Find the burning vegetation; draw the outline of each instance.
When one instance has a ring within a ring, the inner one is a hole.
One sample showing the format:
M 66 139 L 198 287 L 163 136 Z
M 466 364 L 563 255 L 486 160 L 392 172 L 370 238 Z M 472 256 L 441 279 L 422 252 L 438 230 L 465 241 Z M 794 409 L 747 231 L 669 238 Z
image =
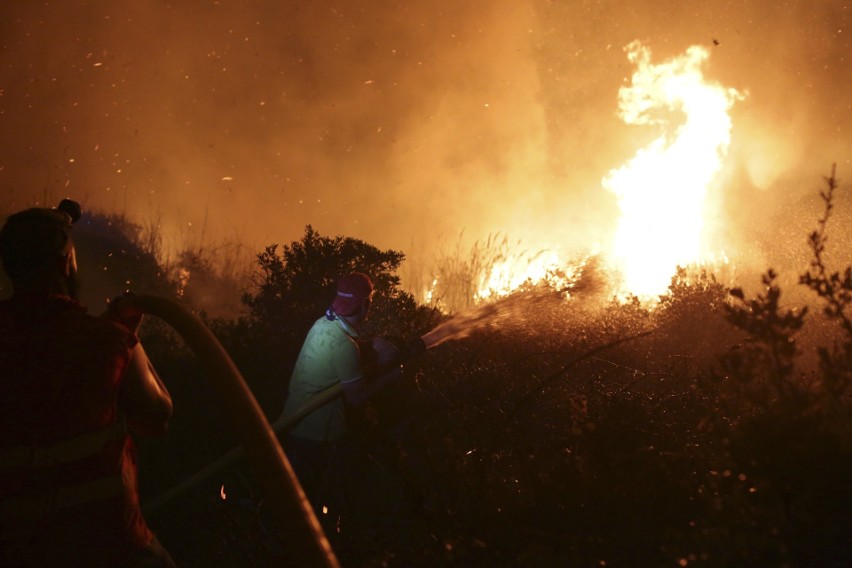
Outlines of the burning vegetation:
M 421 339 L 430 350 L 405 364 L 405 379 L 351 418 L 370 457 L 330 484 L 348 503 L 328 535 L 343 566 L 590 566 L 851 565 L 852 519 L 852 267 L 848 266 L 849 208 L 833 169 L 825 181 L 814 229 L 783 226 L 752 203 L 731 223 L 733 183 L 778 177 L 779 151 L 732 165 L 734 112 L 753 97 L 741 82 L 729 87 L 704 75 L 711 49 L 698 46 L 657 58 L 645 42 L 631 41 L 618 56 L 626 74 L 617 94 L 617 117 L 633 132 L 609 144 L 626 148 L 626 159 L 592 157 L 581 141 L 559 146 L 565 123 L 582 122 L 575 136 L 591 138 L 601 115 L 585 92 L 582 119 L 552 102 L 515 119 L 510 110 L 557 75 L 540 52 L 541 77 L 519 62 L 504 34 L 516 17 L 531 28 L 540 23 L 528 13 L 500 12 L 484 33 L 501 38 L 475 50 L 438 18 L 432 23 L 453 40 L 449 83 L 440 64 L 414 49 L 388 49 L 389 38 L 354 39 L 381 56 L 378 74 L 349 60 L 339 77 L 305 55 L 296 23 L 326 16 L 322 11 L 287 9 L 289 72 L 269 68 L 259 53 L 271 46 L 237 15 L 219 33 L 236 38 L 223 50 L 204 53 L 205 66 L 229 78 L 211 88 L 181 66 L 179 87 L 147 76 L 151 90 L 175 105 L 182 126 L 163 123 L 154 136 L 140 124 L 126 152 L 118 143 L 85 138 L 92 152 L 62 149 L 62 191 L 72 187 L 72 171 L 90 161 L 115 171 L 106 187 L 115 208 L 116 190 L 134 169 L 145 187 L 224 186 L 218 199 L 242 218 L 264 217 L 257 225 L 278 227 L 278 211 L 298 211 L 298 219 L 329 219 L 363 237 L 364 225 L 407 235 L 408 221 L 432 235 L 431 224 L 473 209 L 477 227 L 502 227 L 471 245 L 463 231 L 454 249 L 409 256 L 405 280 L 400 275 L 406 255 L 353 236 L 325 236 L 311 224 L 290 244 L 266 244 L 252 260 L 245 243 L 210 245 L 204 221 L 199 238 L 178 207 L 141 225 L 123 215 L 86 214 L 76 230 L 82 273 L 91 275 L 85 297 L 93 309 L 121 289 L 169 297 L 197 312 L 230 353 L 268 417 L 279 416 L 298 349 L 311 323 L 327 308 L 335 278 L 351 270 L 369 273 L 377 290 L 366 333 Z M 179 565 L 270 566 L 286 563 L 288 542 L 276 539 L 255 474 L 243 462 L 234 462 L 146 516 Z M 143 326 L 142 341 L 173 395 L 175 415 L 169 436 L 161 441 L 140 440 L 141 493 L 150 502 L 236 445 L 237 437 L 225 427 L 229 402 L 213 396 L 196 361 L 174 334 L 154 318 Z M 495 46 L 521 79 L 496 87 L 470 71 Z M 252 78 L 304 74 L 306 84 L 269 87 L 231 79 L 233 61 L 250 62 Z M 119 75 L 113 52 L 87 47 L 81 74 Z M 584 171 L 594 190 L 576 190 L 541 164 L 550 159 Z M 353 209 L 402 171 L 407 172 L 387 207 Z M 431 108 L 420 101 L 423 77 L 397 71 L 412 67 L 438 83 L 441 101 Z M 261 206 L 246 214 L 240 185 L 266 187 Z M 167 159 L 136 158 L 170 137 L 180 141 Z M 344 52 L 336 37 L 313 55 L 329 64 Z M 251 113 L 219 112 L 254 88 Z M 262 148 L 242 149 L 246 117 Z M 769 255 L 797 241 L 808 255 Z M 461 119 L 476 114 L 471 130 L 454 141 Z M 410 214 L 391 228 L 382 223 L 399 208 Z M 355 29 L 334 9 L 347 43 Z M 599 67 L 618 68 L 609 44 Z M 181 161 L 204 147 L 210 162 Z M 759 248 L 751 244 L 758 229 L 772 234 Z M 220 132 L 207 125 L 212 114 L 227 123 Z M 412 18 L 403 12 L 387 16 L 386 25 Z M 534 244 L 510 240 L 508 230 L 517 230 Z M 168 135 L 198 126 L 196 138 Z M 369 111 L 358 114 L 351 87 Z M 261 165 L 242 175 L 235 163 Z M 215 112 L 196 103 L 210 95 Z M 102 104 L 117 116 L 123 105 Z M 350 132 L 327 124 L 356 124 Z
M 269 417 L 278 416 L 301 336 L 329 300 L 321 294 L 339 272 L 357 266 L 373 274 L 377 289 L 373 330 L 408 337 L 423 335 L 433 349 L 406 364 L 406 381 L 377 398 L 357 422 L 370 456 L 344 485 L 350 507 L 329 536 L 343 565 L 604 565 L 845 564 L 852 558 L 848 543 L 851 463 L 850 403 L 852 268 L 833 266 L 826 255 L 839 183 L 832 173 L 821 193 L 824 208 L 808 238 L 812 261 L 801 269 L 801 287 L 811 295 L 807 306 L 784 303 L 775 271 L 764 273 L 761 291 L 753 295 L 717 280 L 711 268 L 677 269 L 656 303 L 614 296 L 606 266 L 593 256 L 584 260 L 567 284 L 540 281 L 450 315 L 419 303 L 401 288 L 397 272 L 404 256 L 349 237 L 324 237 L 309 226 L 300 241 L 268 248 L 257 257 L 255 281 L 242 297 L 246 310 L 241 318 L 214 318 L 207 321 L 230 353 Z M 287 544 L 273 537 L 257 485 L 244 463 L 236 462 L 147 516 L 179 563 L 268 566 L 285 560 Z M 226 402 L 213 397 L 193 359 L 165 328 L 149 319 L 141 339 L 172 392 L 176 411 L 170 434 L 164 441 L 142 441 L 142 495 L 152 499 L 221 455 L 238 441 L 225 426 Z M 125 241 L 122 256 L 112 255 L 109 273 L 132 269 L 147 257 Z M 158 293 L 191 303 L 191 286 L 181 292 L 162 269 Z
M 545 248 L 532 255 L 522 249 L 519 242 L 510 245 L 506 235 L 492 235 L 484 242 L 477 241 L 464 254 L 459 243 L 453 253 L 438 256 L 437 271 L 419 299 L 452 312 L 509 295 L 518 289 L 542 284 L 570 291 L 591 259 L 606 263 L 610 292 L 623 299 L 633 296 L 650 303 L 665 294 L 678 267 L 712 266 L 714 273 L 720 266 L 736 262 L 738 254 L 718 235 L 723 228 L 714 224 L 721 208 L 720 174 L 731 140 L 732 121 L 728 110 L 746 94 L 705 79 L 701 65 L 710 57 L 707 49 L 694 45 L 681 55 L 659 63 L 653 63 L 651 49 L 636 40 L 625 47 L 628 60 L 636 67 L 628 83 L 619 90 L 619 116 L 627 125 L 644 126 L 654 137 L 624 164 L 610 171 L 602 180 L 602 187 L 617 198 L 618 218 L 611 240 L 568 260 L 558 249 Z

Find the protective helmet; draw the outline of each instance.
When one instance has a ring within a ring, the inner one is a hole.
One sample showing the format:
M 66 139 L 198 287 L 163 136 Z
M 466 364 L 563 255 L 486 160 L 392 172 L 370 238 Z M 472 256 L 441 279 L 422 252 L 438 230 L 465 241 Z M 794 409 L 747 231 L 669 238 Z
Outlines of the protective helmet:
M 56 209 L 40 208 L 31 208 L 9 216 L 0 232 L 0 254 L 5 272 L 13 278 L 39 265 L 49 258 L 63 254 L 69 241 L 72 225 L 81 217 L 81 209 L 78 203 L 69 199 L 63 199 Z

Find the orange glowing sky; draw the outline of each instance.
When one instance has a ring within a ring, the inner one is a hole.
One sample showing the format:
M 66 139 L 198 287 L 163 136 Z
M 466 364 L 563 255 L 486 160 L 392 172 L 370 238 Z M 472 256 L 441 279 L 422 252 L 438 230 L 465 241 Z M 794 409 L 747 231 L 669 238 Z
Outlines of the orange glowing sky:
M 697 44 L 712 51 L 704 71 L 707 78 L 750 94 L 732 109 L 733 133 L 724 179 L 726 229 L 752 244 L 814 192 L 834 161 L 840 178 L 852 179 L 852 40 L 852 2 L 845 0 L 642 1 L 553 2 L 545 1 L 465 2 L 286 2 L 277 0 L 182 2 L 154 0 L 69 2 L 4 2 L 0 7 L 0 213 L 70 196 L 99 211 L 124 213 L 141 223 L 160 218 L 171 247 L 199 238 L 200 227 L 216 239 L 238 239 L 254 249 L 299 238 L 308 223 L 323 234 L 352 236 L 417 257 L 434 251 L 437 243 L 501 231 L 535 246 L 588 247 L 612 234 L 615 198 L 601 188 L 601 179 L 651 139 L 654 133 L 624 123 L 617 117 L 618 91 L 633 71 L 622 48 L 638 38 L 659 58 L 672 57 Z M 817 203 L 801 224 L 811 227 Z

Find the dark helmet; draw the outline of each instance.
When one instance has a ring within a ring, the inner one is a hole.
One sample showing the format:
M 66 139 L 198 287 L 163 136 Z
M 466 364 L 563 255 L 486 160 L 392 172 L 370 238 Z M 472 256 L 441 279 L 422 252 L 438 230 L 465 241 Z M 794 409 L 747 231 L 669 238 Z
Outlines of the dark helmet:
M 81 209 L 78 203 L 69 199 L 63 199 L 56 209 L 40 208 L 31 208 L 9 216 L 0 232 L 0 256 L 5 271 L 10 278 L 14 278 L 39 265 L 49 258 L 62 255 L 66 250 L 70 237 L 72 225 L 81 218 Z

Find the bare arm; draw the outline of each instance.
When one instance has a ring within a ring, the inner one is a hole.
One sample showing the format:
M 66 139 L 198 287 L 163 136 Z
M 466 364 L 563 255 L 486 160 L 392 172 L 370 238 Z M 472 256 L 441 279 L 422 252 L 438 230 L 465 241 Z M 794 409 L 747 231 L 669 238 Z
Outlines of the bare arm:
M 156 436 L 165 434 L 173 410 L 171 397 L 169 393 L 147 356 L 141 344 L 137 343 L 132 352 L 132 357 L 123 379 L 119 394 L 119 406 L 126 418 L 130 431 L 149 436 Z
M 131 353 L 131 360 L 124 374 L 118 395 L 118 405 L 127 422 L 129 429 L 133 432 L 148 436 L 159 436 L 166 433 L 173 409 L 172 401 L 169 393 L 147 356 L 141 343 L 137 341 Z M 120 313 L 116 308 L 117 302 L 113 301 L 109 305 L 107 311 L 101 316 L 121 325 L 134 334 L 138 332 L 144 315 L 137 307 Z

